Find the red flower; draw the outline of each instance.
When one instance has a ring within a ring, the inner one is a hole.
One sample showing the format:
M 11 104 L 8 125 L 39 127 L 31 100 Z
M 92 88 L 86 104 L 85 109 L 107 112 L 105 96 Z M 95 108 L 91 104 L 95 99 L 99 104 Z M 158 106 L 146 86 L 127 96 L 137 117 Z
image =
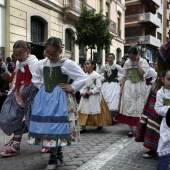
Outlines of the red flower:
M 70 112 L 74 113 L 74 107 L 71 107 L 70 110 Z
M 76 137 L 76 131 L 72 131 L 71 133 L 73 137 Z

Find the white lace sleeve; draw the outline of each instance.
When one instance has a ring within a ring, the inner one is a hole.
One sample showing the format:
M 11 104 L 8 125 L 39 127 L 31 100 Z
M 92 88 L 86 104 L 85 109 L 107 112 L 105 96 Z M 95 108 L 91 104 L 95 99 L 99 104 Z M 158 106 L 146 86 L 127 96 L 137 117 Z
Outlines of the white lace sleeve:
M 162 88 L 159 90 L 158 91 L 156 96 L 156 100 L 155 107 L 154 107 L 156 112 L 160 115 L 165 117 L 169 108 L 170 108 L 170 106 L 164 106 L 164 101 L 163 100 L 164 96 Z
M 34 64 L 34 71 L 32 75 L 32 82 L 36 87 L 40 89 L 43 84 L 43 60 L 40 60 Z
M 75 63 L 75 62 L 68 59 L 63 63 L 63 67 L 62 65 L 61 69 L 64 75 L 65 74 L 69 76 L 69 78 L 70 78 L 74 80 L 72 84 L 71 85 L 74 90 L 75 91 L 79 91 L 84 86 L 86 82 L 87 76 L 77 63 Z

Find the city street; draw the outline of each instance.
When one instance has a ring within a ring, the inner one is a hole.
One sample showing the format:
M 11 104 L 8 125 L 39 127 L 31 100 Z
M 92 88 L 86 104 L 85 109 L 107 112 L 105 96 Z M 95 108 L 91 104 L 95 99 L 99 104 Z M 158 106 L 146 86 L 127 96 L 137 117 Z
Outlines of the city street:
M 81 135 L 81 141 L 77 147 L 66 147 L 62 150 L 64 151 L 65 163 L 59 166 L 57 170 L 76 170 L 74 169 L 83 170 L 121 170 L 119 169 L 134 170 L 142 169 L 145 170 L 154 170 L 156 163 L 156 158 L 147 160 L 142 158 L 142 154 L 147 150 L 142 146 L 142 143 L 137 143 L 133 141 L 133 138 L 126 137 L 128 126 L 119 123 L 113 124 L 115 125 L 105 127 L 100 131 L 93 127 L 87 127 L 87 133 Z M 24 135 L 22 142 L 22 151 L 20 155 L 15 157 L 7 158 L 0 158 L 0 163 L 1 165 L 0 170 L 40 170 L 45 169 L 48 162 L 49 154 L 40 154 L 41 146 L 31 146 L 27 144 L 27 135 Z M 1 152 L 4 148 L 3 146 L 6 140 L 7 143 L 11 138 L 4 135 L 1 130 L 0 135 L 0 148 Z

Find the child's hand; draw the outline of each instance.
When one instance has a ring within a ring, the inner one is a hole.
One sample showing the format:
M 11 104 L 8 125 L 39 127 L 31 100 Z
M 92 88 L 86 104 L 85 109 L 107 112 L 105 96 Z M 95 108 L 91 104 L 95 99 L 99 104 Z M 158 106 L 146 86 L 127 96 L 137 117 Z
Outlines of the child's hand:
M 89 96 L 93 94 L 91 91 L 86 93 L 88 94 L 87 95 Z
M 74 92 L 73 87 L 72 89 L 71 85 L 63 83 L 60 83 L 59 87 L 60 85 L 60 89 L 61 87 L 63 91 L 70 93 Z
M 82 93 L 81 96 L 85 97 L 86 95 L 86 93 Z
M 140 56 L 138 54 L 136 57 L 136 62 L 139 62 Z

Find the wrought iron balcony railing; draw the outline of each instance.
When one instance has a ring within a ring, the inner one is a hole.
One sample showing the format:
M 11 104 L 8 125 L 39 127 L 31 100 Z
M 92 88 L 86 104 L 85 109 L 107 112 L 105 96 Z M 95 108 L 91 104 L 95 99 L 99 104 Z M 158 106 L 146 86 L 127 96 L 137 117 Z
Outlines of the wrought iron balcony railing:
M 78 12 L 79 13 L 81 13 L 81 9 L 84 5 L 88 10 L 95 10 L 95 9 L 83 1 L 81 0 L 66 0 L 64 5 L 66 8 L 70 8 Z

